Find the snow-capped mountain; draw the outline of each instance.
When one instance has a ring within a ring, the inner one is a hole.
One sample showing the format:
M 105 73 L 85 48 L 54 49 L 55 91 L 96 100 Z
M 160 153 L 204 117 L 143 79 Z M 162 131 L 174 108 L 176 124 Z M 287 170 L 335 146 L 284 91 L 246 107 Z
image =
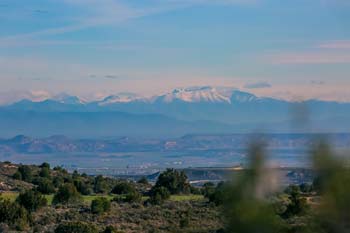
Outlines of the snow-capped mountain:
M 145 99 L 138 95 L 133 93 L 126 92 L 122 92 L 115 95 L 112 95 L 105 97 L 102 101 L 98 101 L 98 105 L 102 106 L 107 105 L 121 103 L 129 103 L 134 101 L 138 101 L 145 100 Z
M 73 96 L 65 93 L 60 93 L 52 98 L 51 100 L 53 100 L 63 104 L 77 105 L 78 104 L 86 104 L 86 101 L 82 99 L 77 96 Z
M 189 133 L 199 132 L 198 128 L 207 133 L 230 131 L 230 125 L 238 126 L 231 132 L 239 132 L 239 130 L 258 129 L 262 127 L 267 127 L 272 130 L 277 130 L 287 129 L 291 116 L 291 109 L 298 109 L 302 103 L 307 107 L 314 124 L 318 126 L 329 126 L 329 132 L 344 131 L 345 127 L 350 116 L 350 103 L 329 102 L 318 100 L 298 102 L 292 102 L 273 98 L 261 97 L 232 88 L 207 87 L 194 87 L 177 89 L 168 93 L 150 98 L 144 98 L 131 93 L 121 93 L 109 96 L 99 101 L 86 102 L 78 97 L 62 94 L 39 101 L 34 101 L 27 99 L 18 102 L 14 104 L 0 107 L 0 129 L 7 129 L 8 134 L 30 134 L 37 131 L 42 126 L 42 133 L 49 132 L 53 134 L 79 133 L 88 135 L 92 132 L 99 132 L 112 135 L 116 132 L 127 136 L 129 132 L 148 135 L 154 132 L 158 133 L 162 130 L 170 129 L 162 132 L 167 136 L 174 132 Z M 198 126 L 195 130 L 192 126 L 197 122 Z M 208 127 L 209 122 L 213 123 L 212 128 Z M 157 126 L 160 122 L 164 123 L 161 127 Z M 39 96 L 45 96 L 45 93 L 39 93 Z M 50 132 L 45 127 L 52 127 Z M 37 122 L 36 126 L 33 122 Z
M 236 102 L 243 103 L 255 101 L 262 99 L 250 93 L 240 91 L 235 88 L 215 87 L 205 86 L 203 87 L 196 87 L 184 88 L 176 89 L 171 92 L 164 95 L 153 97 L 154 102 L 159 102 L 170 103 L 175 101 L 179 101 L 191 103 L 226 103 L 230 104 Z

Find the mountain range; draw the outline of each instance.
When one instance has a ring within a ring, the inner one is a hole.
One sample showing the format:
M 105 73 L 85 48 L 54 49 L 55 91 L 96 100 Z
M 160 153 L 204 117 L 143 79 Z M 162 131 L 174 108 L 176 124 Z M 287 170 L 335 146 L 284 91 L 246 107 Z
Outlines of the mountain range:
M 296 149 L 308 149 L 315 143 L 315 139 L 322 137 L 330 140 L 335 148 L 350 148 L 350 134 L 273 134 L 256 135 L 244 134 L 226 134 L 222 135 L 218 134 L 200 134 L 196 135 L 186 135 L 178 138 L 164 139 L 153 139 L 129 137 L 122 137 L 102 139 L 73 139 L 65 136 L 57 135 L 44 138 L 36 138 L 20 135 L 7 139 L 0 139 L 0 155 L 24 153 L 25 154 L 38 154 L 42 153 L 46 154 L 55 153 L 107 153 L 130 152 L 173 152 L 177 151 L 186 152 L 202 151 L 245 150 L 253 137 L 258 137 L 266 142 L 269 149 L 291 150 Z
M 62 134 L 74 137 L 120 136 L 153 136 L 168 137 L 179 136 L 190 133 L 226 133 L 249 132 L 253 130 L 262 130 L 270 132 L 350 132 L 350 125 L 348 121 L 350 114 L 350 103 L 346 103 L 315 100 L 300 101 L 296 102 L 266 97 L 259 97 L 247 92 L 243 92 L 237 89 L 205 86 L 176 89 L 171 92 L 147 98 L 131 93 L 124 93 L 108 96 L 104 99 L 88 102 L 76 96 L 61 94 L 42 101 L 35 101 L 27 99 L 5 106 L 0 107 L 0 125 L 1 131 L 0 136 L 13 136 L 19 134 L 38 136 L 47 136 L 55 134 Z

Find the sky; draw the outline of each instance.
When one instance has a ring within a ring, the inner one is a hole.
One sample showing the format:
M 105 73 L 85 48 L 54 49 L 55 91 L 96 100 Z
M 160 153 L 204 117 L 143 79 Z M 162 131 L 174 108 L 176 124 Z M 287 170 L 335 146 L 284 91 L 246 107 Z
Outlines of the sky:
M 234 87 L 259 95 L 290 99 L 302 99 L 315 98 L 350 102 L 350 0 L 293 0 L 289 1 L 271 0 L 15 0 L 0 0 L 0 103 L 13 100 L 25 92 L 29 92 L 37 96 L 45 96 L 63 92 L 92 99 L 119 92 L 133 92 L 144 95 L 155 95 L 179 87 L 208 85 Z

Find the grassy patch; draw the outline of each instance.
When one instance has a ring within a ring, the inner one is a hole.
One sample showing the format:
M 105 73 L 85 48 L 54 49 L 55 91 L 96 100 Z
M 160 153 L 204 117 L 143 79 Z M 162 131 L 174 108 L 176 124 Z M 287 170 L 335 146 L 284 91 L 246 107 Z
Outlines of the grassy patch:
M 170 198 L 171 201 L 199 201 L 204 199 L 204 196 L 202 195 L 172 195 Z
M 171 201 L 200 201 L 204 199 L 204 196 L 200 195 L 193 195 L 189 194 L 191 195 L 172 195 L 170 198 Z M 82 198 L 84 203 L 89 204 L 95 199 L 99 197 L 104 197 L 108 199 L 108 200 L 112 200 L 115 196 L 116 195 L 83 195 Z M 10 201 L 15 201 L 19 193 L 15 192 L 5 192 L 0 194 L 0 196 L 5 199 L 12 200 Z M 49 195 L 45 195 L 46 198 L 49 205 L 53 204 L 52 203 L 53 198 L 53 194 Z M 149 198 L 145 196 L 142 198 L 144 201 L 148 199 Z
M 0 197 L 11 201 L 15 201 L 19 194 L 18 192 L 4 192 L 2 193 L 1 193 Z

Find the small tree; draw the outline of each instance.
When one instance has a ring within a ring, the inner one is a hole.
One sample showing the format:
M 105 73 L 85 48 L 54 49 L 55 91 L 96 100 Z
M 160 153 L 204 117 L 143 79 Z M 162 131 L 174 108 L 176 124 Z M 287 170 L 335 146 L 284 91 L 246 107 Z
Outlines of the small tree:
M 18 172 L 20 174 L 16 174 L 15 172 L 15 177 L 20 178 L 22 178 L 20 179 L 27 182 L 31 182 L 32 180 L 32 171 L 30 167 L 26 165 L 21 165 L 20 167 L 19 165 Z
M 80 194 L 81 193 L 83 195 L 90 195 L 92 192 L 92 188 L 91 184 L 87 183 L 80 179 L 76 179 L 75 181 L 74 179 L 74 184 Z
M 107 226 L 103 232 L 104 233 L 117 233 L 116 229 L 112 226 Z
M 79 193 L 74 185 L 70 183 L 68 183 L 61 186 L 58 191 L 54 196 L 53 200 L 53 204 L 64 203 L 62 204 L 73 203 L 81 200 L 81 197 Z
M 45 168 L 50 169 L 50 164 L 46 162 L 42 163 L 39 167 L 41 168 Z
M 128 182 L 121 182 L 117 184 L 116 185 L 112 190 L 111 193 L 115 194 L 119 194 L 119 195 L 123 194 L 127 194 L 133 192 L 137 191 L 136 190 L 133 184 L 132 184 Z
M 66 222 L 68 223 L 63 223 L 59 224 L 57 228 L 55 229 L 55 233 L 98 233 L 98 232 L 97 228 L 93 225 L 81 222 Z
M 109 211 L 111 206 L 110 203 L 110 202 L 107 198 L 103 197 L 98 197 L 100 198 L 97 198 L 91 202 L 91 212 L 95 214 L 100 214 Z
M 103 176 L 100 175 L 96 177 L 94 181 L 94 192 L 97 193 L 107 193 L 109 191 L 108 188 L 107 182 L 105 180 Z
M 143 177 L 138 180 L 137 183 L 141 184 L 148 185 L 149 183 L 146 177 L 143 176 Z
M 21 206 L 16 202 L 12 202 L 9 200 L 0 199 L 0 222 L 5 223 L 9 225 L 15 226 L 20 228 L 24 228 L 28 223 L 28 214 L 25 208 Z
M 50 178 L 50 169 L 48 167 L 45 167 L 41 168 L 39 175 L 41 177 L 46 178 Z
M 37 190 L 43 194 L 51 194 L 55 192 L 55 188 L 51 180 L 50 180 L 46 178 L 43 178 L 38 180 L 38 184 L 36 185 L 38 185 Z
M 20 194 L 19 195 L 16 200 L 16 202 L 25 208 L 29 212 L 33 212 L 42 207 L 47 205 L 47 201 L 45 197 L 40 193 L 37 191 L 32 190 L 28 190 Z
M 186 173 L 182 172 L 184 171 L 180 172 L 174 169 L 167 169 L 167 170 L 160 174 L 157 181 L 155 185 L 157 187 L 163 187 L 167 189 L 171 194 L 188 193 L 190 192 L 190 185 L 187 179 Z
M 151 204 L 157 204 L 155 205 L 161 204 L 166 200 L 170 198 L 170 193 L 168 189 L 164 187 L 158 187 L 154 186 L 151 191 L 150 194 L 150 198 L 149 200 Z
M 301 197 L 300 193 L 300 189 L 296 189 L 296 187 L 294 190 L 293 188 L 289 194 L 290 195 L 289 198 L 290 202 L 287 206 L 287 208 L 285 212 L 284 212 L 282 216 L 286 218 L 292 217 L 293 216 L 305 214 L 309 207 L 305 198 Z

